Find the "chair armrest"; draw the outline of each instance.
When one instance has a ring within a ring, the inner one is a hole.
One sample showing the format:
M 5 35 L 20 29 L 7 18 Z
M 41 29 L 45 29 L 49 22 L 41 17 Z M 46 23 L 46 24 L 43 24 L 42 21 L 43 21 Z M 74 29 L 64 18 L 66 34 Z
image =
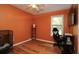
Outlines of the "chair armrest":
M 0 47 L 0 50 L 6 49 L 6 48 L 10 47 L 10 44 L 7 43 L 5 44 L 4 45 Z

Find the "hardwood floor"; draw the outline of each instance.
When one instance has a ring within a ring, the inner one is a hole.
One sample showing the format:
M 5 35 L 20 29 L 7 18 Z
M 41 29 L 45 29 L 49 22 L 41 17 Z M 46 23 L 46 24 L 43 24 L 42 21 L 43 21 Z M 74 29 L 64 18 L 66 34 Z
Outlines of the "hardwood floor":
M 13 53 L 16 54 L 60 54 L 61 53 L 59 49 L 55 46 L 55 47 L 51 44 L 43 42 L 37 41 L 31 41 L 24 43 L 17 46 L 13 47 Z

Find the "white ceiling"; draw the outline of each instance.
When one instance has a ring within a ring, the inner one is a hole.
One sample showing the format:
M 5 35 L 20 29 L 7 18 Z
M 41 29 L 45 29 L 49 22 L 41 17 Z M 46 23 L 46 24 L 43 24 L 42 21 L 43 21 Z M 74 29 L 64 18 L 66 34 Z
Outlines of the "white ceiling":
M 36 12 L 36 10 L 33 10 L 31 6 L 31 4 L 11 4 L 14 6 L 26 12 L 28 12 L 34 15 L 41 14 L 39 13 L 44 13 L 52 11 L 60 10 L 65 9 L 67 9 L 71 7 L 71 4 L 42 4 L 40 5 L 41 7 L 39 12 Z

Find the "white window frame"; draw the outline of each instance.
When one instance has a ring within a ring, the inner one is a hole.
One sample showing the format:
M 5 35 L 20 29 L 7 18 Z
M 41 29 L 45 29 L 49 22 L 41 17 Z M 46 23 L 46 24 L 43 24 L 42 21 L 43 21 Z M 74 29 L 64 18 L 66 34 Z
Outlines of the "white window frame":
M 63 29 L 62 36 L 64 32 L 64 15 L 53 15 L 55 16 L 51 16 L 51 28 L 50 35 L 52 36 L 53 35 L 52 30 L 52 17 L 57 17 L 62 16 L 63 18 L 63 27 L 62 31 Z

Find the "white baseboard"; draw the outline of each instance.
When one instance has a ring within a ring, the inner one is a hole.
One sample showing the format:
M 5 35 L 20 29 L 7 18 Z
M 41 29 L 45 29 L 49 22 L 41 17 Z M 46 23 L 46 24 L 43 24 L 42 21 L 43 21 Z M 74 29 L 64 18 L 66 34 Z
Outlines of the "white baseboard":
M 27 39 L 27 40 L 19 42 L 20 43 L 13 44 L 13 46 L 16 46 L 24 43 L 32 40 L 33 39 Z M 50 43 L 54 44 L 55 42 L 42 39 L 36 39 L 36 40 L 44 42 Z
M 42 39 L 36 39 L 36 40 L 44 42 L 51 43 L 53 44 L 57 42 L 55 42 Z
M 20 43 L 13 44 L 13 46 L 16 46 L 24 43 L 32 40 L 33 39 L 27 39 L 27 40 L 19 42 Z

